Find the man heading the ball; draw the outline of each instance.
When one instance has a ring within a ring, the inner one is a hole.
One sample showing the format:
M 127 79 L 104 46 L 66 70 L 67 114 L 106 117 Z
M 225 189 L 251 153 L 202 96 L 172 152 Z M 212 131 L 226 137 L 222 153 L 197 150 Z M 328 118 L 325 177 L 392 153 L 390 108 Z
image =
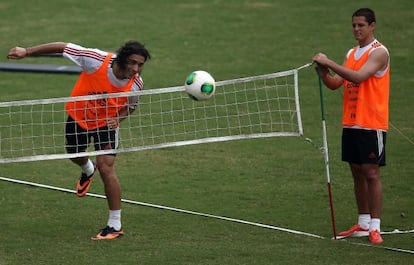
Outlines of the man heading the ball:
M 114 239 L 124 234 L 121 224 L 121 188 L 115 170 L 116 149 L 118 148 L 119 124 L 130 114 L 134 111 L 138 103 L 138 96 L 130 97 L 121 97 L 100 99 L 67 101 L 65 108 L 68 115 L 65 132 L 66 142 L 66 149 L 68 153 L 80 153 L 85 152 L 93 138 L 95 150 L 109 150 L 108 154 L 96 155 L 96 164 L 86 156 L 71 158 L 71 161 L 81 167 L 81 176 L 77 183 L 77 197 L 84 197 L 88 191 L 96 169 L 98 169 L 103 182 L 109 210 L 108 225 L 92 238 L 93 240 Z M 21 59 L 33 55 L 60 53 L 81 67 L 82 71 L 71 93 L 71 97 L 105 94 L 143 90 L 143 82 L 141 75 L 145 62 L 151 57 L 149 52 L 144 45 L 136 41 L 128 41 L 115 54 L 97 49 L 87 48 L 72 43 L 58 42 L 47 43 L 25 48 L 21 47 L 12 48 L 7 55 L 8 59 Z

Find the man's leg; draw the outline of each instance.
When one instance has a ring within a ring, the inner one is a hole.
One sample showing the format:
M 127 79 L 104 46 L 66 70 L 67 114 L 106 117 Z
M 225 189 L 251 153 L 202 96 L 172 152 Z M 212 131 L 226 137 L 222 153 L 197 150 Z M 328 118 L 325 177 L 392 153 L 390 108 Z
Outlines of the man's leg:
M 382 185 L 380 175 L 379 165 L 375 164 L 360 164 L 362 165 L 351 164 L 351 169 L 353 173 L 354 179 L 355 194 L 358 208 L 360 218 L 362 214 L 366 213 L 367 208 L 371 218 L 369 226 L 369 237 L 372 244 L 381 244 L 383 240 L 380 234 L 380 226 L 381 220 L 380 220 L 382 208 Z
M 110 210 L 121 210 L 121 188 L 115 170 L 115 160 L 116 156 L 110 155 L 101 155 L 97 157 L 97 166 L 104 184 L 105 193 L 107 197 L 108 205 Z
M 97 166 L 104 184 L 105 194 L 106 194 L 109 210 L 109 216 L 107 226 L 103 229 L 94 237 L 92 237 L 93 240 L 112 239 L 118 238 L 124 234 L 121 223 L 121 187 L 115 172 L 115 156 L 111 155 L 101 155 L 97 157 Z
M 87 131 L 80 127 L 69 115 L 65 127 L 66 149 L 67 153 L 83 153 L 87 148 L 89 144 L 88 135 Z M 76 188 L 76 193 L 78 197 L 83 197 L 88 191 L 92 181 L 95 170 L 95 166 L 88 156 L 83 157 L 79 157 L 70 159 L 73 163 L 81 167 L 81 175 L 77 183 Z
M 367 180 L 369 197 L 369 204 L 371 216 L 373 218 L 380 218 L 382 209 L 382 184 L 381 182 L 379 166 L 375 164 L 362 164 L 362 168 Z
M 359 214 L 370 214 L 368 187 L 367 178 L 366 180 L 365 174 L 361 165 L 353 163 L 350 163 L 350 166 L 353 178 L 354 184 L 354 190 L 356 202 Z

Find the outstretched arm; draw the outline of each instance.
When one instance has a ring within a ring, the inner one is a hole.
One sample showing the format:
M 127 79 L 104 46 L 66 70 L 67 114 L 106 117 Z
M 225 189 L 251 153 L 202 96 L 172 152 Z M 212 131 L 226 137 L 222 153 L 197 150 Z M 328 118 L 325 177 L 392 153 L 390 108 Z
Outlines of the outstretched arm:
M 31 55 L 35 55 L 53 53 L 62 53 L 65 48 L 67 44 L 68 43 L 62 42 L 51 42 L 53 43 L 48 43 L 42 44 L 35 46 L 29 47 L 23 48 L 25 47 L 15 47 L 10 50 L 7 56 L 8 59 L 21 59 L 27 57 Z

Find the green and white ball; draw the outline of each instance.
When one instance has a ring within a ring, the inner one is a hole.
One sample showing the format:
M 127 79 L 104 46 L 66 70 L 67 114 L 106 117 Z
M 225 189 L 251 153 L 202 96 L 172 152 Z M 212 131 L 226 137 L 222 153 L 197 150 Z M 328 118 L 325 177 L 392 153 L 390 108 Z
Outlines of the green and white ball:
M 185 85 L 185 90 L 191 99 L 199 101 L 206 100 L 213 96 L 215 92 L 215 81 L 213 77 L 206 71 L 199 70 L 193 72 L 186 78 Z

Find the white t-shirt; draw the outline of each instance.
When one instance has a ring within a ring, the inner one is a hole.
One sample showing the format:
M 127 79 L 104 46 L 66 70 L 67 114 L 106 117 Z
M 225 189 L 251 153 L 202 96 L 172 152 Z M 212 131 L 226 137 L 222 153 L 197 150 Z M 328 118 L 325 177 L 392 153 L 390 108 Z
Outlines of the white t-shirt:
M 87 48 L 81 46 L 73 43 L 68 43 L 64 50 L 63 55 L 64 57 L 69 59 L 79 66 L 81 67 L 81 69 L 87 73 L 92 73 L 99 69 L 104 61 L 105 58 L 108 54 L 108 52 L 97 49 Z M 129 79 L 125 79 L 121 80 L 114 75 L 113 70 L 111 66 L 113 61 L 116 57 L 116 54 L 113 54 L 107 72 L 108 78 L 113 85 L 118 86 L 122 86 L 126 85 L 129 81 Z M 135 79 L 131 88 L 131 91 L 138 91 L 143 89 L 144 83 L 141 76 L 137 75 Z M 128 98 L 128 102 L 129 108 L 135 109 L 138 103 L 139 96 L 132 96 Z

